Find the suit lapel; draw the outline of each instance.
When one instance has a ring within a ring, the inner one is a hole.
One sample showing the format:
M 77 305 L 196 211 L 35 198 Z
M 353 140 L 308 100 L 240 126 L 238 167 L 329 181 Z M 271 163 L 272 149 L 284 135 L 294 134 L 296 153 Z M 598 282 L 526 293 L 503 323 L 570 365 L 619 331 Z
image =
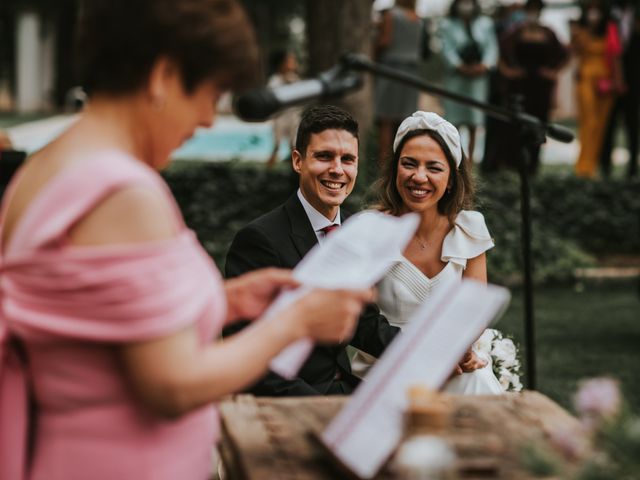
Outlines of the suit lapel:
M 289 218 L 291 229 L 290 236 L 295 247 L 299 254 L 301 260 L 318 242 L 317 238 L 310 221 L 296 193 L 287 200 L 284 206 Z M 334 352 L 335 356 L 335 360 L 341 370 L 347 374 L 351 374 L 351 368 L 348 356 L 344 345 L 335 345 L 333 346 L 324 346 L 319 348 L 325 348 Z M 344 221 L 350 215 L 341 213 L 341 221 Z
M 293 194 L 285 204 L 285 210 L 289 218 L 291 228 L 290 235 L 292 241 L 301 258 L 305 256 L 318 242 L 316 235 L 307 216 L 305 211 L 296 194 Z

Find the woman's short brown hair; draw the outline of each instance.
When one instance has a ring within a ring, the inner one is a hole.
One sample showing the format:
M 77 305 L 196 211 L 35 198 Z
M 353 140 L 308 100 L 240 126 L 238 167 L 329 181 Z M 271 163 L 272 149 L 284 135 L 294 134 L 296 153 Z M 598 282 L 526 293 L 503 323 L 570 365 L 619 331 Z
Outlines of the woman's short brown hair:
M 133 92 L 143 86 L 156 60 L 162 56 L 167 56 L 178 64 L 181 69 L 185 90 L 190 93 L 196 85 L 207 78 L 215 78 L 223 89 L 231 88 L 235 90 L 245 87 L 258 80 L 258 53 L 253 30 L 244 11 L 236 0 L 85 0 L 82 6 L 77 39 L 77 65 L 81 84 L 90 93 L 124 94 Z
M 407 133 L 398 146 L 396 150 L 383 167 L 382 176 L 374 185 L 378 201 L 374 208 L 397 216 L 405 212 L 403 202 L 396 185 L 400 156 L 407 141 L 412 138 L 423 135 L 428 135 L 437 142 L 443 151 L 450 167 L 450 188 L 440 200 L 437 205 L 438 211 L 441 215 L 446 215 L 452 224 L 455 217 L 461 210 L 473 208 L 474 193 L 475 189 L 468 159 L 464 154 L 460 166 L 456 167 L 454 159 L 446 143 L 440 134 L 433 130 L 425 129 L 419 129 Z

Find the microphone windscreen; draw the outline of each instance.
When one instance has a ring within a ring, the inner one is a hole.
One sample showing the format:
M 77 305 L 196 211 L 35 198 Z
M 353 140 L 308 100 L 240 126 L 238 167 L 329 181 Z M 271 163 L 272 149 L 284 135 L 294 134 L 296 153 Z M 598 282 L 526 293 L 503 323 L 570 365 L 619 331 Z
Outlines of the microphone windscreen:
M 556 124 L 547 124 L 547 135 L 561 142 L 566 143 L 571 143 L 575 136 L 573 132 L 567 128 Z
M 244 121 L 253 122 L 258 122 L 266 120 L 277 111 L 280 105 L 272 90 L 268 88 L 258 88 L 246 92 L 235 97 L 233 101 L 233 110 L 236 115 Z

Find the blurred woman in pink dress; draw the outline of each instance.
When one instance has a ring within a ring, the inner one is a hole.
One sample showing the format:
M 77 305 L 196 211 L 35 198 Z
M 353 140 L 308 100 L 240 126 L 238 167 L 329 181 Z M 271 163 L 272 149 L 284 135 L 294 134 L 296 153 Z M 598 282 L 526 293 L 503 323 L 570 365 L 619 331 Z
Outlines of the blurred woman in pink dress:
M 192 135 L 196 128 L 213 124 L 218 97 L 230 87 L 239 88 L 256 74 L 257 54 L 254 38 L 246 16 L 235 0 L 93 0 L 82 7 L 78 66 L 91 101 L 79 120 L 61 136 L 31 157 L 16 175 L 3 200 L 0 237 L 0 476 L 3 480 L 40 479 L 205 479 L 209 475 L 218 428 L 215 400 L 247 386 L 264 374 L 272 357 L 290 343 L 304 336 L 320 341 L 337 341 L 350 334 L 363 302 L 371 300 L 369 291 L 313 291 L 276 317 L 263 320 L 223 343 L 214 342 L 224 324 L 239 318 L 258 318 L 282 288 L 295 285 L 289 272 L 270 269 L 225 282 L 190 230 L 186 228 L 172 196 L 156 170 L 166 166 L 171 152 Z

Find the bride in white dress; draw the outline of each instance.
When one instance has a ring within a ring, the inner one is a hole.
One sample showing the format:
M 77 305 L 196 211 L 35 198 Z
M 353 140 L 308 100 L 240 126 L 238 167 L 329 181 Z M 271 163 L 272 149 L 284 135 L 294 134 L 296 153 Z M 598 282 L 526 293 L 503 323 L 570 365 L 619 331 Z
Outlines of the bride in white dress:
M 485 252 L 494 245 L 481 213 L 470 210 L 473 200 L 473 186 L 468 162 L 462 151 L 459 133 L 455 127 L 435 113 L 418 111 L 403 121 L 399 128 L 394 141 L 394 154 L 378 183 L 379 203 L 375 208 L 393 215 L 415 212 L 421 214 L 421 222 L 413 238 L 404 252 L 398 252 L 396 262 L 379 285 L 379 307 L 391 324 L 402 328 L 415 309 L 440 288 L 450 282 L 464 278 L 487 282 Z M 467 394 L 498 394 L 504 391 L 493 373 L 490 356 L 477 353 L 471 347 L 442 390 L 450 393 Z M 363 376 L 376 359 L 359 350 L 351 362 L 355 375 Z

